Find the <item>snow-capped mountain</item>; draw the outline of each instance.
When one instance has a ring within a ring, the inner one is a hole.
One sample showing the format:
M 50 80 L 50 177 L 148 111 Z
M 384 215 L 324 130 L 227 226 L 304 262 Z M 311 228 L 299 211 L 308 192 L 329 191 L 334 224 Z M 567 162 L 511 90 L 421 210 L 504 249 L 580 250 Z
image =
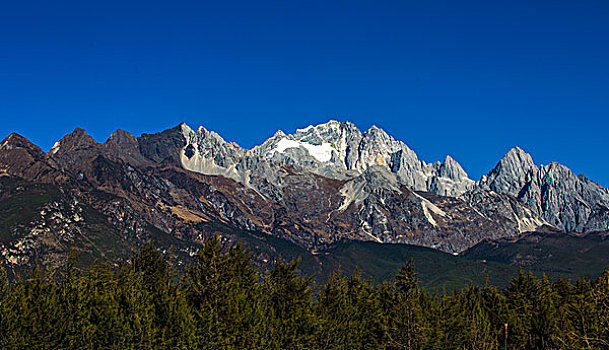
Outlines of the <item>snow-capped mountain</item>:
M 474 181 L 470 180 L 460 165 L 448 155 L 444 161 L 428 164 L 418 159 L 417 155 L 405 143 L 396 140 L 381 129 L 375 126 L 363 133 L 353 123 L 332 121 L 327 123 L 296 130 L 295 134 L 286 134 L 280 131 L 261 145 L 249 150 L 242 149 L 238 145 L 224 141 L 220 136 L 201 127 L 195 132 L 185 124 L 181 125 L 184 143 L 179 153 L 181 165 L 188 170 L 208 175 L 222 175 L 248 185 L 257 181 L 251 181 L 251 177 L 265 178 L 272 183 L 279 175 L 260 172 L 260 163 L 265 162 L 272 165 L 271 171 L 281 165 L 291 165 L 302 171 L 330 178 L 343 180 L 357 177 L 371 167 L 380 167 L 395 174 L 400 184 L 418 191 L 428 191 L 449 196 L 457 196 L 474 187 Z
M 518 236 L 523 233 L 547 228 L 581 232 L 607 230 L 609 221 L 609 191 L 555 162 L 544 166 L 535 165 L 530 155 L 518 148 L 511 149 L 494 169 L 477 182 L 471 179 L 457 161 L 448 155 L 442 162 L 425 163 L 407 145 L 374 126 L 363 132 L 350 122 L 330 122 L 300 129 L 289 135 L 280 131 L 257 147 L 245 149 L 202 127 L 195 130 L 183 124 L 156 134 L 144 134 L 137 138 L 122 130 L 114 132 L 105 143 L 98 143 L 80 128 L 60 139 L 47 154 L 19 135 L 12 134 L 0 144 L 0 197 L 18 200 L 19 188 L 30 188 L 34 197 L 38 184 L 48 186 L 63 202 L 44 196 L 40 198 L 42 207 L 34 207 L 30 214 L 12 219 L 1 251 L 5 261 L 23 261 L 36 257 L 57 257 L 57 250 L 77 241 L 94 242 L 88 235 L 97 227 L 116 228 L 115 237 L 127 237 L 130 244 L 139 244 L 153 236 L 160 239 L 165 235 L 189 244 L 196 244 L 217 232 L 227 237 L 268 235 L 288 240 L 317 254 L 342 240 L 358 240 L 421 245 L 457 254 L 484 240 Z M 55 217 L 80 217 L 51 225 L 44 224 L 50 208 L 54 208 Z

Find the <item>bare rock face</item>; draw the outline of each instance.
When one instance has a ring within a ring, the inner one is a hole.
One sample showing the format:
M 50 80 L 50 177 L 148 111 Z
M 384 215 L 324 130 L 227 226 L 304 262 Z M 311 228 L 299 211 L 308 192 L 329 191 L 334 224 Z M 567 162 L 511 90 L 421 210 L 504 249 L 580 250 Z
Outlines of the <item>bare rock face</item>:
M 139 145 L 138 141 L 134 136 L 127 132 L 119 129 L 110 135 L 110 136 L 104 145 L 109 156 L 113 159 L 120 159 L 129 164 L 136 166 L 146 166 L 152 164 L 151 160 L 142 155 L 139 149 Z
M 475 183 L 473 180 L 469 179 L 467 174 L 460 165 L 452 157 L 447 156 L 443 163 L 436 162 L 427 166 L 432 169 L 430 172 L 437 175 L 430 178 L 428 182 L 427 189 L 429 191 L 440 195 L 456 197 L 475 187 Z
M 294 166 L 299 172 L 310 173 L 334 179 L 345 180 L 357 177 L 371 167 L 379 166 L 396 175 L 402 185 L 421 191 L 430 191 L 444 195 L 458 196 L 473 187 L 474 183 L 456 161 L 448 156 L 443 163 L 428 164 L 419 160 L 415 152 L 402 142 L 394 139 L 381 129 L 375 126 L 363 133 L 350 122 L 328 121 L 330 122 L 297 130 L 294 134 L 286 134 L 280 131 L 262 144 L 250 150 L 243 149 L 234 143 L 224 141 L 220 136 L 201 127 L 195 132 L 184 124 L 159 134 L 151 135 L 143 135 L 140 139 L 140 148 L 143 154 L 158 162 L 162 158 L 180 159 L 179 163 L 186 169 L 206 175 L 221 175 L 251 187 L 263 193 L 268 192 L 277 195 L 276 190 L 270 190 L 268 184 L 281 187 L 281 175 L 276 172 L 284 165 Z M 258 183 L 267 185 L 258 188 Z
M 538 168 L 533 162 L 531 156 L 520 148 L 516 147 L 511 149 L 507 153 L 499 162 L 493 170 L 488 174 L 483 176 L 479 183 L 479 187 L 488 189 L 500 193 L 506 193 L 518 197 L 521 191 L 525 186 L 534 176 L 537 172 Z
M 186 139 L 184 138 L 183 131 L 185 125 L 183 123 L 175 127 L 156 134 L 142 134 L 138 141 L 141 154 L 147 158 L 157 163 L 163 162 L 178 165 L 180 164 L 180 153 L 185 146 L 186 148 Z
M 609 193 L 599 185 L 582 176 L 577 176 L 568 168 L 555 162 L 537 167 L 533 162 L 531 156 L 519 148 L 511 149 L 490 173 L 482 177 L 477 187 L 501 193 L 507 193 L 516 197 L 549 223 L 565 231 L 587 232 L 605 230 L 609 227 Z
M 186 125 L 182 124 L 182 135 L 187 145 L 180 150 L 180 164 L 186 169 L 208 175 L 221 175 L 239 181 L 243 178 L 235 168 L 239 161 L 244 155 L 246 151 L 234 143 L 227 142 L 221 137 L 217 133 L 209 131 L 201 127 L 195 132 Z
M 33 145 L 30 141 L 18 134 L 12 133 L 0 143 L 0 176 L 4 175 L 8 176 L 12 175 L 31 179 L 40 182 L 51 182 L 65 179 L 64 175 L 56 169 L 57 163 L 51 159 L 37 146 Z

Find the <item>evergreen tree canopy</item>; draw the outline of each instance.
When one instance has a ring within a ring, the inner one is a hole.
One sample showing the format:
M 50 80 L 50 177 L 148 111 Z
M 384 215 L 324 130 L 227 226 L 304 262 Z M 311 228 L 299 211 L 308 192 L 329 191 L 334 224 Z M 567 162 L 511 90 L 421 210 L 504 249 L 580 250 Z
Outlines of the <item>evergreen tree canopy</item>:
M 35 267 L 30 279 L 9 281 L 4 269 L 0 267 L 0 349 L 346 349 L 502 349 L 505 341 L 505 322 L 509 325 L 508 349 L 609 349 L 609 270 L 594 280 L 582 279 L 573 282 L 520 272 L 503 292 L 491 286 L 471 286 L 452 293 L 430 293 L 420 288 L 414 261 L 408 259 L 392 280 L 376 285 L 362 278 L 357 270 L 347 277 L 339 269 L 324 285 L 314 285 L 311 276 L 303 276 L 298 269 L 298 261 L 278 261 L 270 272 L 262 273 L 256 270 L 248 253 L 239 245 L 228 247 L 216 236 L 206 242 L 191 264 L 180 273 L 171 263 L 171 253 L 163 253 L 146 244 L 128 260 L 116 267 L 106 261 L 98 261 L 84 271 L 77 269 L 78 255 L 72 252 L 61 268 L 52 274 Z

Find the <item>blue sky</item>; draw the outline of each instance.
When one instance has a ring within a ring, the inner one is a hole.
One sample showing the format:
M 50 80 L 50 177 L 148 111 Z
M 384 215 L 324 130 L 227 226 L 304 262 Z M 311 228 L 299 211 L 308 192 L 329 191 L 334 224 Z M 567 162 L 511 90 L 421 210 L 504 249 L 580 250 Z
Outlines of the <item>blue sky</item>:
M 492 168 L 508 149 L 518 145 L 530 153 L 538 164 L 556 160 L 604 185 L 609 187 L 609 166 L 606 143 L 609 124 L 609 2 L 605 1 L 320 1 L 309 0 L 160 2 L 106 1 L 4 1 L 0 13 L 0 130 L 1 138 L 16 130 L 47 151 L 58 138 L 80 126 L 100 142 L 119 127 L 134 134 L 156 132 L 185 121 L 193 127 L 202 125 L 247 148 L 262 142 L 278 129 L 291 133 L 297 128 L 334 119 L 351 121 L 364 130 L 374 124 L 406 143 L 425 161 L 440 160 L 450 153 L 475 180 Z

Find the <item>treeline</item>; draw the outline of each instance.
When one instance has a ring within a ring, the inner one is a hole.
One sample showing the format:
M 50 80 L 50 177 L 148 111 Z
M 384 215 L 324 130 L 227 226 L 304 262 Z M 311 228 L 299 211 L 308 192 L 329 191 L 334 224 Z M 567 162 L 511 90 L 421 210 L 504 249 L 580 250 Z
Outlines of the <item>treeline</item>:
M 505 323 L 509 324 L 508 349 L 609 349 L 609 271 L 594 280 L 580 279 L 574 283 L 521 273 L 513 278 L 509 286 L 501 291 L 491 286 L 472 286 L 449 293 L 430 292 L 420 289 L 412 260 L 405 264 L 392 281 L 374 285 L 358 276 L 345 277 L 338 270 L 325 285 L 314 286 L 311 279 L 301 275 L 295 262 L 278 262 L 272 271 L 259 274 L 247 252 L 239 247 L 224 249 L 217 238 L 208 241 L 190 266 L 178 274 L 167 258 L 151 246 L 145 246 L 129 260 L 116 269 L 105 262 L 96 263 L 83 273 L 75 268 L 76 258 L 71 257 L 63 267 L 52 275 L 36 269 L 31 279 L 9 282 L 3 269 L 0 274 L 0 348 L 5 349 L 424 349 L 504 349 Z

